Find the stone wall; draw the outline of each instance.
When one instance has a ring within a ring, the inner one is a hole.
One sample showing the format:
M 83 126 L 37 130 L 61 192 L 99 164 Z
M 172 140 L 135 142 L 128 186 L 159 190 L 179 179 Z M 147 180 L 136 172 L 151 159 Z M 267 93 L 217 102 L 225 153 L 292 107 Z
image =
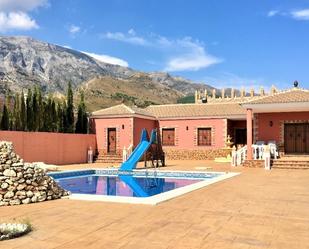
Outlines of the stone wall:
M 195 150 L 186 150 L 168 149 L 164 148 L 165 156 L 166 160 L 213 160 L 216 158 L 221 157 L 225 157 L 230 154 L 231 154 L 231 149 L 221 148 L 223 149 L 213 149 L 201 150 L 203 149 Z
M 47 175 L 43 169 L 32 163 L 24 163 L 22 159 L 14 152 L 13 145 L 11 142 L 2 141 L 0 144 L 0 206 L 16 205 L 33 203 L 48 200 L 57 199 L 68 194 L 68 192 L 61 188 L 52 178 Z

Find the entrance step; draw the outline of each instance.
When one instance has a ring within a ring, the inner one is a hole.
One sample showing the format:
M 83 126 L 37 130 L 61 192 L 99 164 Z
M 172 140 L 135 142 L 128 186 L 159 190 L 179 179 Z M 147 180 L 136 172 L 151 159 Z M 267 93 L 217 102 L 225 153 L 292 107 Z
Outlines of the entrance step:
M 285 157 L 284 158 L 273 160 L 272 164 L 272 168 L 283 169 L 309 169 L 309 158 L 303 157 L 298 158 L 292 157 L 294 158 L 288 157 L 289 158 Z
M 122 163 L 122 157 L 120 155 L 112 154 L 101 154 L 99 153 L 95 159 L 95 162 L 98 163 Z
M 264 166 L 264 160 L 246 160 L 242 165 L 243 167 L 256 168 L 263 168 Z

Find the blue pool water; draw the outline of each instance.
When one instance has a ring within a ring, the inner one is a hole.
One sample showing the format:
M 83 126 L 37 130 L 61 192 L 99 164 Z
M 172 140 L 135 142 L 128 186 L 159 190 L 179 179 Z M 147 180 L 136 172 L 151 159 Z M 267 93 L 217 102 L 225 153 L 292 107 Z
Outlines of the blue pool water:
M 138 197 L 147 197 L 155 195 L 175 189 L 202 181 L 203 179 L 160 178 L 150 177 L 135 177 L 131 175 L 115 175 L 111 176 L 89 175 L 84 176 L 80 176 L 65 178 L 59 178 L 55 180 L 65 189 L 73 193 L 78 194 L 87 194 L 102 195 L 115 196 Z

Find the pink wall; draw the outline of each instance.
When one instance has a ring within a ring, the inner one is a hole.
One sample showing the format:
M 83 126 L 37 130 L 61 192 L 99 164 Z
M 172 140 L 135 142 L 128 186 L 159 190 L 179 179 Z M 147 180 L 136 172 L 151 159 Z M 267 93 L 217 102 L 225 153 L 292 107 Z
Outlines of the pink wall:
M 94 119 L 92 125 L 94 125 L 94 130 L 96 134 L 97 144 L 98 151 L 99 150 L 103 150 L 106 154 L 107 152 L 107 139 L 108 131 L 107 133 L 108 128 L 116 128 L 116 134 L 117 138 L 116 141 L 116 145 L 118 153 L 122 153 L 122 150 L 125 145 L 126 149 L 133 141 L 133 119 L 132 117 L 129 117 L 125 118 L 114 118 Z
M 254 114 L 257 119 L 255 123 L 256 133 L 255 141 L 256 140 L 262 140 L 266 142 L 270 140 L 274 140 L 278 143 L 282 143 L 283 135 L 283 131 L 284 127 L 283 126 L 284 122 L 288 123 L 291 122 L 301 122 L 303 121 L 308 122 L 309 120 L 309 112 L 295 112 L 291 113 L 266 113 Z M 272 121 L 274 126 L 270 126 L 270 121 Z
M 87 151 L 89 147 L 96 149 L 96 138 L 94 134 L 65 134 L 59 133 L 37 132 L 29 132 L 7 131 L 0 131 L 0 140 L 4 140 L 13 142 L 16 153 L 22 157 L 25 162 L 36 162 L 40 161 L 51 164 L 63 165 L 64 164 L 83 163 L 87 162 Z
M 227 119 L 200 119 L 198 120 L 159 120 L 160 129 L 165 128 L 175 128 L 175 146 L 168 146 L 169 148 L 182 149 L 208 149 L 221 148 L 225 146 L 225 140 L 227 125 Z M 212 146 L 197 146 L 197 128 L 202 128 L 205 127 L 212 127 Z M 188 125 L 188 130 L 185 129 Z
M 158 123 L 156 120 L 152 120 L 139 118 L 134 118 L 134 146 L 137 146 L 140 140 L 140 137 L 142 129 L 146 128 L 149 135 L 150 136 L 152 129 L 158 127 Z

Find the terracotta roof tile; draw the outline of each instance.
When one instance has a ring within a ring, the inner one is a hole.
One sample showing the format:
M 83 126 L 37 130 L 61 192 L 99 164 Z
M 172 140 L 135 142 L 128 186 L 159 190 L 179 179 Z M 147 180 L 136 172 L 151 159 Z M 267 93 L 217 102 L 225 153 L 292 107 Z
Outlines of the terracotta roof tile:
M 210 104 L 184 104 L 162 105 L 155 105 L 147 107 L 146 110 L 150 113 L 159 118 L 175 118 L 180 117 L 178 118 L 189 117 L 211 117 L 218 116 L 222 117 L 222 116 L 226 117 L 234 115 L 245 115 L 245 109 L 241 107 L 238 103 L 218 103 L 214 104 Z
M 96 111 L 92 113 L 92 116 L 109 116 L 120 115 L 118 116 L 125 115 L 131 115 L 135 114 L 140 115 L 153 117 L 153 115 L 145 110 L 146 109 L 143 109 L 135 107 L 130 107 L 125 105 L 125 104 L 122 104 L 118 105 L 103 109 Z
M 275 95 L 269 95 L 250 101 L 243 103 L 244 105 L 249 104 L 267 104 L 282 103 L 286 103 L 305 102 L 309 102 L 309 90 L 306 90 L 297 88 L 293 88 L 286 91 L 279 92 L 274 94 Z

